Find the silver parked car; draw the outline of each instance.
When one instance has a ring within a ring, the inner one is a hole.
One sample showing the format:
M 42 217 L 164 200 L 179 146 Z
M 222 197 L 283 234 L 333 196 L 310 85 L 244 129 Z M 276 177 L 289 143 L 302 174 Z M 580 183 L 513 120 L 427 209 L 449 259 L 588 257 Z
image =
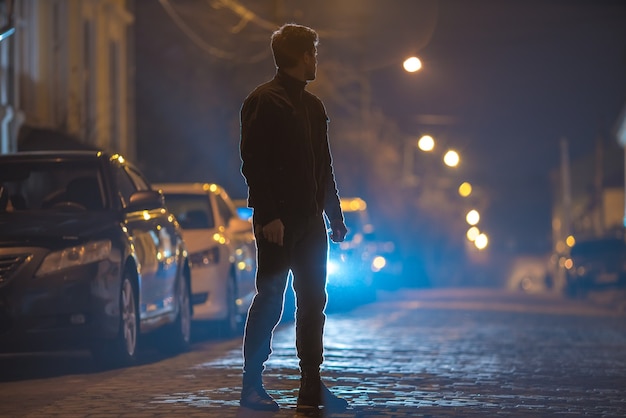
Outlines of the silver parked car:
M 226 334 L 232 335 L 241 331 L 247 311 L 255 294 L 256 252 L 252 224 L 238 216 L 236 207 L 225 190 L 220 185 L 205 183 L 161 183 L 154 186 L 162 191 L 165 197 L 166 206 L 176 217 L 182 229 L 191 262 L 191 281 L 192 299 L 194 310 L 193 319 L 200 323 L 204 321 L 218 322 Z

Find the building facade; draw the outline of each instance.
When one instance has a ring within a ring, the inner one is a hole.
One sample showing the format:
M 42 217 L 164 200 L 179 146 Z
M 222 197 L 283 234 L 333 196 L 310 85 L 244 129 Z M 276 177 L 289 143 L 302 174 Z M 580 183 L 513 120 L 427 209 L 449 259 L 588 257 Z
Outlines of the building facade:
M 626 104 L 620 113 L 617 122 L 616 120 L 615 135 L 617 140 L 620 145 L 624 150 L 624 159 L 625 163 L 624 172 L 624 184 L 626 189 Z M 624 199 L 622 202 L 624 205 L 625 210 L 623 214 L 623 225 L 626 229 L 626 190 L 624 190 Z
M 570 161 L 567 148 L 567 140 L 562 140 L 561 163 L 559 170 L 552 173 L 553 194 L 552 219 L 552 227 L 553 249 L 550 266 L 556 288 L 561 289 L 565 284 L 565 270 L 570 248 L 575 242 L 583 240 L 613 237 L 626 238 L 625 230 L 626 224 L 626 180 L 625 176 L 626 146 L 626 106 L 618 118 L 615 128 L 606 139 L 600 137 L 596 138 L 595 152 L 577 161 Z
M 122 153 L 131 159 L 135 156 L 134 133 L 134 71 L 132 26 L 134 21 L 132 0 L 4 0 L 5 20 L 13 20 L 14 33 L 0 42 L 0 66 L 1 152 L 6 153 L 24 149 L 52 149 L 73 147 L 74 141 L 79 147 L 101 149 Z

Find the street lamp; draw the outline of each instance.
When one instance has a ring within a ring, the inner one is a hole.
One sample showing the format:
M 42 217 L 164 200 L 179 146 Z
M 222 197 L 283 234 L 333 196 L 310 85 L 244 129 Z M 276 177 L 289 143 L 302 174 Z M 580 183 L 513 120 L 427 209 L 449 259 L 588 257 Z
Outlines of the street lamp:
M 458 191 L 459 195 L 463 197 L 467 197 L 471 195 L 472 191 L 472 187 L 471 183 L 467 182 L 464 182 L 459 186 Z
M 469 228 L 466 234 L 468 240 L 472 241 L 472 242 L 476 240 L 476 238 L 480 235 L 480 231 L 478 227 L 477 226 L 473 226 Z
M 466 220 L 468 224 L 473 226 L 477 225 L 480 219 L 480 215 L 478 211 L 474 209 L 471 209 L 466 215 Z
M 411 73 L 419 71 L 422 68 L 422 64 L 420 59 L 414 56 L 407 58 L 403 63 L 404 70 Z
M 443 160 L 446 165 L 450 167 L 457 167 L 460 161 L 460 157 L 458 153 L 456 151 L 452 150 L 448 150 L 445 155 L 444 154 Z
M 428 152 L 432 151 L 433 150 L 435 146 L 435 142 L 433 138 L 429 135 L 424 135 L 419 139 L 418 144 L 418 148 L 423 151 Z
M 419 181 L 418 177 L 413 172 L 416 147 L 423 152 L 430 152 L 434 150 L 435 146 L 435 141 L 431 135 L 422 135 L 418 140 L 412 139 L 405 141 L 403 169 L 403 180 L 406 186 L 416 186 Z
M 486 248 L 488 244 L 489 241 L 487 235 L 483 233 L 482 233 L 478 235 L 474 241 L 475 246 L 480 250 L 482 250 Z

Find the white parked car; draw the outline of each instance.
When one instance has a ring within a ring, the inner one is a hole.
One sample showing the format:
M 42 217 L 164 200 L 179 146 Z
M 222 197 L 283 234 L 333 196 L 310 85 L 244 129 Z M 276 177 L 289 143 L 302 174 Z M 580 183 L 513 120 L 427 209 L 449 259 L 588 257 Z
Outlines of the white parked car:
M 236 207 L 224 189 L 216 184 L 200 183 L 162 183 L 153 185 L 155 189 L 160 189 L 164 195 L 167 208 L 174 214 L 181 227 L 191 263 L 191 285 L 193 309 L 193 317 L 194 321 L 219 321 L 226 333 L 232 335 L 242 330 L 246 314 L 255 292 L 256 254 L 252 224 L 238 216 Z

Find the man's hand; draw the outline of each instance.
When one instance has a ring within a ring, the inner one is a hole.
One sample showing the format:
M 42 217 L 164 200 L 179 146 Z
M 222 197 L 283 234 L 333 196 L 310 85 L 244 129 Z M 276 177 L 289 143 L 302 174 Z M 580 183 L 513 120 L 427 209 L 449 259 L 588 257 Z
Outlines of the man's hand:
M 347 229 L 344 222 L 340 219 L 336 219 L 331 221 L 330 225 L 331 229 L 331 233 L 330 237 L 333 242 L 338 243 L 343 242 L 347 233 Z
M 285 229 L 284 225 L 280 219 L 275 219 L 262 227 L 262 232 L 264 237 L 270 242 L 283 246 L 284 232 Z

